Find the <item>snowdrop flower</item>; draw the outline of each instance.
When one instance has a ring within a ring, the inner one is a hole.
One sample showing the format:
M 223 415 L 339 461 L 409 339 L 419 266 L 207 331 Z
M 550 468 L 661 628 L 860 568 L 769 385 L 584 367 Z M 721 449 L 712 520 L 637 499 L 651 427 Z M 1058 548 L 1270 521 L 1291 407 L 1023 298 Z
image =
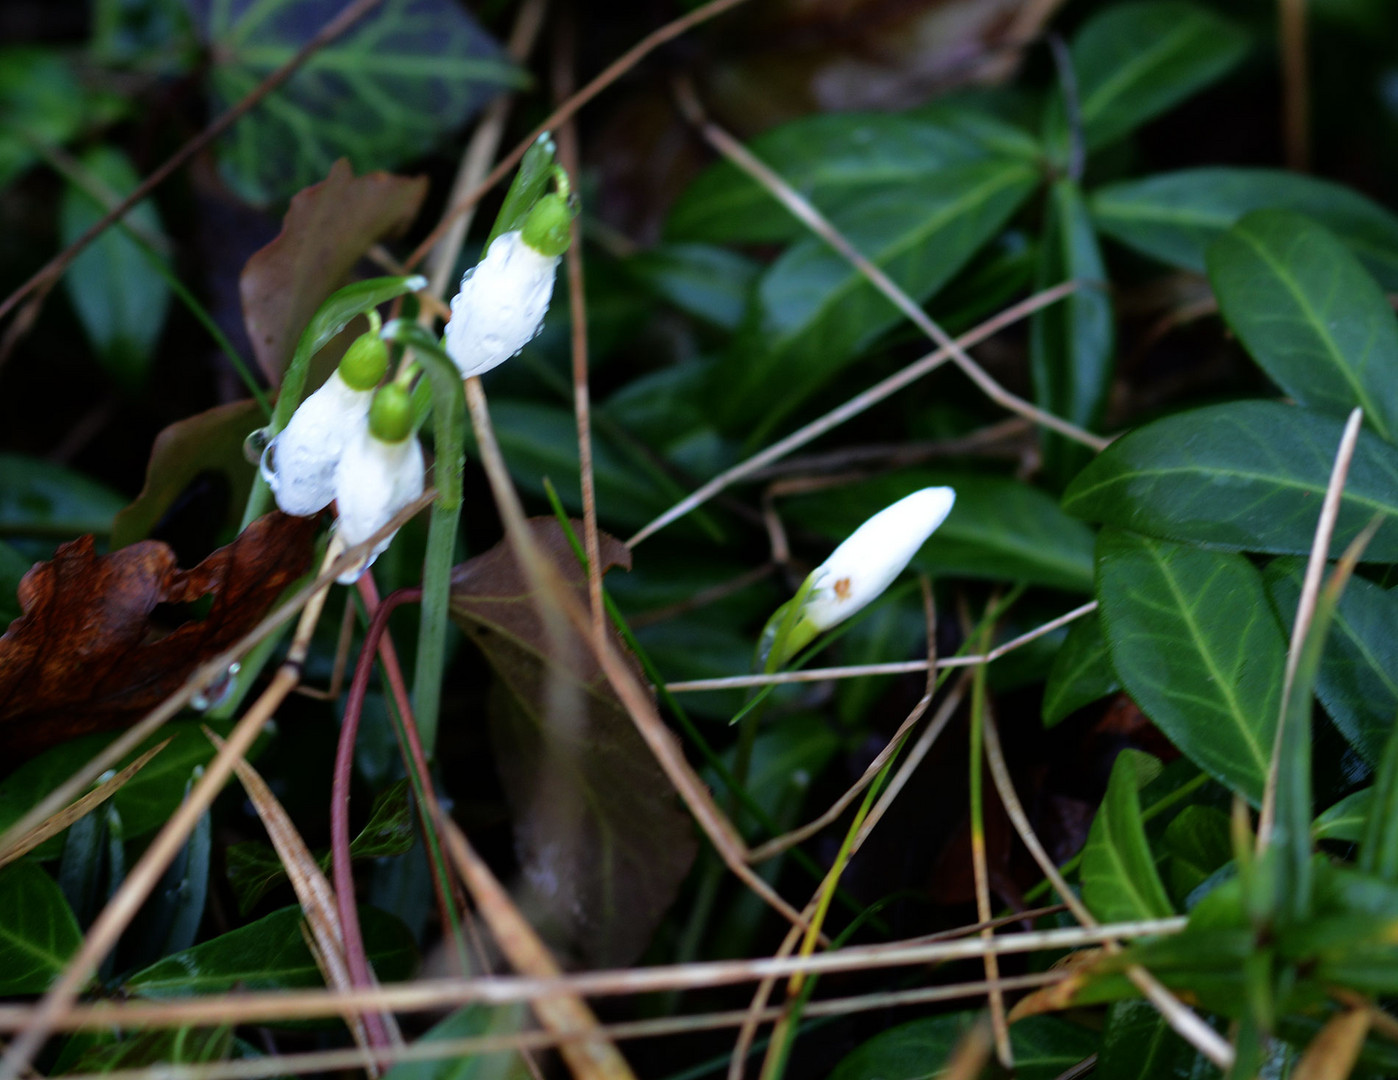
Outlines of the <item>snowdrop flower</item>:
M 410 393 L 401 386 L 390 382 L 375 395 L 367 424 L 351 433 L 345 441 L 335 473 L 334 492 L 338 513 L 337 532 L 347 548 L 365 542 L 397 513 L 420 496 L 424 489 L 424 461 L 420 444 L 413 434 L 413 411 Z M 389 545 L 397 530 L 377 543 L 367 556 L 337 579 L 343 584 L 352 584 Z
M 561 196 L 551 193 L 540 200 L 533 208 L 521 229 L 501 234 L 492 243 L 484 259 L 463 277 L 459 291 L 451 303 L 452 316 L 446 327 L 446 348 L 464 377 L 480 375 L 515 355 L 539 332 L 551 298 L 556 268 L 568 244 L 572 211 Z
M 366 428 L 374 388 L 386 371 L 387 349 L 375 333 L 363 335 L 353 343 L 340 364 L 323 385 L 301 403 L 284 430 L 269 442 L 262 455 L 260 470 L 282 512 L 297 516 L 310 516 L 324 509 L 335 496 L 334 484 L 337 465 L 347 437 Z
M 946 519 L 954 504 L 955 492 L 947 486 L 918 490 L 872 516 L 841 544 L 812 575 L 813 584 L 801 613 L 818 631 L 827 630 L 853 615 L 882 594 L 907 565 L 933 531 Z

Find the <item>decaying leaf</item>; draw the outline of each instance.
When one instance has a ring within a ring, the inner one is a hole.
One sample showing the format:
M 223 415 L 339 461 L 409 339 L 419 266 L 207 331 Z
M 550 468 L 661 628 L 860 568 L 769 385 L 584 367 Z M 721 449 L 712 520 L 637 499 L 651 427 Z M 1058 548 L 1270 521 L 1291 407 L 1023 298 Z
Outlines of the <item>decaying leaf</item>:
M 292 198 L 280 235 L 249 259 L 239 279 L 245 322 L 259 366 L 274 385 L 278 384 L 304 327 L 321 303 L 347 280 L 354 265 L 380 240 L 402 232 L 412 222 L 427 191 L 428 179 L 401 177 L 378 171 L 356 178 L 347 160 L 339 159 L 323 182 L 306 187 Z
M 1062 981 L 1050 984 L 1032 992 L 1018 1001 L 1007 1016 L 1012 1023 L 1029 1016 L 1062 1011 L 1076 1004 L 1078 995 L 1091 979 L 1097 967 L 1108 956 L 1103 948 L 1089 948 L 1069 953 L 1053 965 L 1054 970 L 1071 972 Z
M 606 966 L 628 965 L 641 953 L 689 868 L 695 853 L 693 828 L 673 790 L 583 642 L 569 631 L 569 641 L 550 641 L 530 590 L 507 542 L 503 543 L 455 568 L 452 579 L 452 616 L 485 654 L 498 676 L 492 706 L 492 730 L 500 773 L 513 811 L 517 849 L 523 871 L 520 904 L 557 950 L 588 964 Z M 537 546 L 582 597 L 586 579 L 558 522 L 540 517 L 530 522 Z M 601 565 L 629 567 L 629 553 L 618 540 L 602 534 Z
M 130 724 L 180 687 L 194 668 L 230 645 L 252 628 L 282 591 L 310 568 L 316 520 L 273 513 L 258 519 L 231 544 L 217 550 L 192 570 L 180 570 L 168 544 L 147 540 L 105 555 L 97 555 L 90 535 L 60 546 L 52 561 L 36 564 L 19 584 L 20 615 L 0 639 L 0 751 L 10 765 L 67 738 Z M 209 612 L 164 634 L 152 616 L 159 605 L 189 603 L 212 595 Z

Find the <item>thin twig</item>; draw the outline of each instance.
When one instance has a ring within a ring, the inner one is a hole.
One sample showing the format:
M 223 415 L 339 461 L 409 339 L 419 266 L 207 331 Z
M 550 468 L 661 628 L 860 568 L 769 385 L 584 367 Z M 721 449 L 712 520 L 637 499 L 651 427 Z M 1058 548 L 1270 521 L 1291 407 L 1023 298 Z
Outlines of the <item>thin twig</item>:
M 927 660 L 906 661 L 799 670 L 765 675 L 736 676 L 668 683 L 665 688 L 670 692 L 712 691 L 780 684 L 844 679 L 874 675 L 908 674 L 927 670 Z M 1022 646 L 1096 610 L 1098 602 L 1092 601 L 994 648 L 984 655 L 948 657 L 934 661 L 937 669 L 972 667 L 991 662 Z
M 811 204 L 741 143 L 706 117 L 690 85 L 681 79 L 675 87 L 681 111 L 717 151 L 769 191 L 785 208 L 848 261 L 916 326 L 940 347 L 948 349 L 954 362 L 991 400 L 1011 411 L 1096 451 L 1104 449 L 1110 440 L 1086 431 L 1009 392 L 989 375 L 879 267 L 866 257 Z
M 737 465 L 722 472 L 642 528 L 625 543 L 632 549 L 651 535 L 697 508 L 734 483 L 753 474 L 870 408 L 953 358 L 953 348 L 939 347 L 827 413 Z M 1078 282 L 1069 281 L 1039 292 L 986 320 L 957 338 L 954 344 L 962 350 L 972 347 L 1017 322 L 1077 291 Z
M 1256 850 L 1260 856 L 1269 845 L 1274 827 L 1276 792 L 1281 762 L 1281 749 L 1286 716 L 1294 678 L 1315 611 L 1349 468 L 1352 461 L 1363 419 L 1363 409 L 1356 407 L 1349 416 L 1338 447 L 1314 534 L 1292 631 L 1285 668 L 1280 710 L 1258 823 Z
M 311 56 L 344 33 L 382 0 L 354 0 L 325 25 L 285 63 L 270 74 L 243 98 L 186 143 L 136 187 L 133 191 L 0 303 L 0 319 L 4 318 L 23 298 L 38 288 L 57 279 L 78 254 L 115 222 L 120 219 L 184 164 L 208 146 L 235 122 L 291 77 Z

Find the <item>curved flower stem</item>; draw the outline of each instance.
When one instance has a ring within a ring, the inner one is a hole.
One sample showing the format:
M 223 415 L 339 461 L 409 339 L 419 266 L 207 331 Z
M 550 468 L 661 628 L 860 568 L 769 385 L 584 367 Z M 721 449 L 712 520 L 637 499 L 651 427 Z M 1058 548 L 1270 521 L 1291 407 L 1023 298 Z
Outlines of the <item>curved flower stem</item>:
M 433 755 L 438 724 L 450 598 L 450 577 L 461 508 L 464 453 L 465 400 L 459 370 L 438 341 L 425 329 L 413 321 L 400 318 L 383 327 L 384 339 L 411 347 L 432 388 L 437 499 L 431 513 L 426 554 L 424 562 L 421 612 L 413 697 L 416 725 L 428 759 Z

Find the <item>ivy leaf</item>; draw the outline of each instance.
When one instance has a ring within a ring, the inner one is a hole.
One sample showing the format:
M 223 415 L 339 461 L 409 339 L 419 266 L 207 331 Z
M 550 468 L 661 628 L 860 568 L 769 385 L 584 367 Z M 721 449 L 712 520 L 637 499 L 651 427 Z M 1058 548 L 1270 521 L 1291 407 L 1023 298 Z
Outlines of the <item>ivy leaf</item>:
M 523 85 L 523 77 L 469 14 L 452 0 L 386 0 L 334 41 L 317 51 L 286 83 L 235 124 L 218 146 L 223 176 L 247 200 L 260 204 L 282 199 L 325 176 L 338 157 L 348 157 L 356 169 L 393 168 L 422 154 L 469 119 L 498 89 Z M 232 106 L 288 60 L 343 8 L 336 0 L 190 0 L 196 24 L 213 60 L 210 82 L 217 112 Z
M 1152 536 L 1205 543 L 1228 549 L 1285 554 L 1308 554 L 1344 423 L 1341 419 L 1274 402 L 1240 401 L 1191 410 L 1151 423 L 1113 442 L 1076 477 L 1063 496 L 1063 508 L 1075 516 L 1119 526 Z M 1335 558 L 1377 512 L 1385 519 L 1398 518 L 1398 451 L 1368 431 L 1361 431 L 1342 500 L 1332 547 Z M 1398 528 L 1385 522 L 1366 551 L 1366 561 L 1398 562 Z
M 1364 409 L 1366 423 L 1390 442 L 1398 432 L 1398 321 L 1379 287 L 1342 243 L 1325 229 L 1291 210 L 1263 210 L 1247 215 L 1210 247 L 1207 254 L 1209 274 L 1222 315 L 1269 377 L 1300 404 L 1345 417 L 1356 405 Z
M 0 924 L 0 995 L 42 993 L 52 980 L 61 973 L 82 944 L 82 935 L 75 918 L 58 885 L 38 865 L 28 861 L 18 861 L 0 871 L 0 910 L 6 913 Z
M 1330 181 L 1281 170 L 1222 167 L 1204 167 L 1115 183 L 1097 189 L 1089 200 L 1093 219 L 1102 232 L 1142 253 L 1167 264 L 1203 273 L 1206 248 L 1248 212 L 1265 209 L 1287 209 L 1304 214 L 1338 235 L 1386 289 L 1398 289 L 1398 215 L 1349 188 Z
M 1258 804 L 1261 798 L 1277 724 L 1286 647 L 1280 630 L 1268 607 L 1260 575 L 1243 556 L 1164 541 L 1106 528 L 1098 538 L 1097 564 L 1100 611 L 1114 667 L 1128 693 L 1173 743 L 1198 766 Z

